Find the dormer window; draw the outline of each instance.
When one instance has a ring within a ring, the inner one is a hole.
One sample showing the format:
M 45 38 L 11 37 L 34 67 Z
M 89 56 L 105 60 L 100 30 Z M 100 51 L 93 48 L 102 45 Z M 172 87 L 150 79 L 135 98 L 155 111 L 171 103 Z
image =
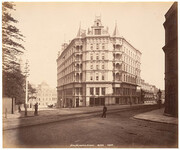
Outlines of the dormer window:
M 99 23 L 97 23 L 97 26 L 99 26 Z
M 95 29 L 95 35 L 101 35 L 101 29 Z

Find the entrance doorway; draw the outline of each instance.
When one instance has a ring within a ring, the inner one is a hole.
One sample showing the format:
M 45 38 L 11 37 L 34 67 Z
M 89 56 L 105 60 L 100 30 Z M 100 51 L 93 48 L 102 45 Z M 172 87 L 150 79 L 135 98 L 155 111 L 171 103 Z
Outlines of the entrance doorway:
M 79 107 L 79 98 L 77 98 L 76 101 L 76 107 Z
M 90 98 L 90 106 L 100 106 L 105 105 L 105 98 Z
M 119 104 L 119 98 L 116 98 L 116 104 Z

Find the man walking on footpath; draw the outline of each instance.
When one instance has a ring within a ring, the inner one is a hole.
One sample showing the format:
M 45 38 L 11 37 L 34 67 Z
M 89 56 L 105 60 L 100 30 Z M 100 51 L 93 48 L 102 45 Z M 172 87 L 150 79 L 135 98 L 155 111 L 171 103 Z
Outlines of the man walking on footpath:
M 107 108 L 104 104 L 103 110 L 102 119 L 103 117 L 106 118 L 106 116 Z

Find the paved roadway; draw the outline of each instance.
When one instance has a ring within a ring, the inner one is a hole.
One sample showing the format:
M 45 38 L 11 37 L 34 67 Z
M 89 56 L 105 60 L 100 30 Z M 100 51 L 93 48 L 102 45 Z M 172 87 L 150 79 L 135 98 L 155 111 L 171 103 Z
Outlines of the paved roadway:
M 148 111 L 154 109 L 154 106 L 142 106 L 135 109 L 129 108 L 129 110 L 117 111 L 107 114 L 107 118 L 101 118 L 100 115 L 94 114 L 90 116 L 86 117 L 82 117 L 69 120 L 62 121 L 40 125 L 34 126 L 25 127 L 17 129 L 3 131 L 4 147 L 27 147 L 31 148 L 38 147 L 70 147 L 74 148 L 81 147 L 85 148 L 90 147 L 106 147 L 113 148 L 111 147 L 126 148 L 168 148 L 177 147 L 177 125 L 168 124 L 138 120 L 133 118 L 134 115 Z

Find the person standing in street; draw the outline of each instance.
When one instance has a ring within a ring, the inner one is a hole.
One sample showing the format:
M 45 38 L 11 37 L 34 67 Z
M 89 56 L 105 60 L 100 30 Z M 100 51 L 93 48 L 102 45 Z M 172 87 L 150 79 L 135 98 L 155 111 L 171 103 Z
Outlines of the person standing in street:
M 33 106 L 35 106 L 35 110 L 34 115 L 37 116 L 38 114 L 38 103 L 37 103 Z
M 102 119 L 103 117 L 106 118 L 106 116 L 107 108 L 104 104 L 103 110 Z
M 161 102 L 161 97 L 162 93 L 160 89 L 159 90 L 157 94 L 158 96 L 158 105 L 159 109 L 161 109 L 162 101 Z

